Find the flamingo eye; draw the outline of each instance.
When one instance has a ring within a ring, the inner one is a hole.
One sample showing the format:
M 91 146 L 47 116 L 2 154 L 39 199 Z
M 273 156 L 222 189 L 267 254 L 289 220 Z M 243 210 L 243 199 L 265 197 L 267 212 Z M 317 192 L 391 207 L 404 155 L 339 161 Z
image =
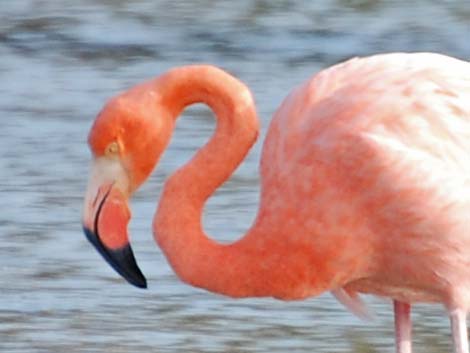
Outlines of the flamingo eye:
M 115 156 L 119 154 L 119 144 L 115 141 L 113 142 L 112 142 L 106 147 L 105 151 L 105 155 L 110 157 Z

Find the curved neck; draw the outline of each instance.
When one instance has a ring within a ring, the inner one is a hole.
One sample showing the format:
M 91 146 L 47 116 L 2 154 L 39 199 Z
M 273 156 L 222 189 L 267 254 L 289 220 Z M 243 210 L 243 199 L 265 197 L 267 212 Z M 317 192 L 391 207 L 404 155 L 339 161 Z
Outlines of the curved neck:
M 174 119 L 178 118 L 183 110 L 188 106 L 195 103 L 205 103 L 211 108 L 217 119 L 215 133 L 208 143 L 200 149 L 190 161 L 176 172 L 167 182 L 168 187 L 172 184 L 185 186 L 177 189 L 178 196 L 189 195 L 192 202 L 198 201 L 204 203 L 209 196 L 229 177 L 245 157 L 247 153 L 256 140 L 259 130 L 259 124 L 252 95 L 247 87 L 241 82 L 218 68 L 204 65 L 195 65 L 181 68 L 171 71 L 162 77 L 159 89 L 162 93 L 161 103 L 167 107 Z
M 217 119 L 216 130 L 209 142 L 200 149 L 190 161 L 171 176 L 165 185 L 154 221 L 154 233 L 157 241 L 175 271 L 181 279 L 193 285 L 217 292 L 233 296 L 267 295 L 254 287 L 256 271 L 246 265 L 257 256 L 243 249 L 243 242 L 226 245 L 219 244 L 208 237 L 203 231 L 201 222 L 204 204 L 210 195 L 229 177 L 244 158 L 256 139 L 259 130 L 258 121 L 252 97 L 247 87 L 239 81 L 221 70 L 210 66 L 190 66 L 171 71 L 156 82 L 161 96 L 161 103 L 169 110 L 171 115 L 176 119 L 185 107 L 194 103 L 206 103 L 213 111 Z

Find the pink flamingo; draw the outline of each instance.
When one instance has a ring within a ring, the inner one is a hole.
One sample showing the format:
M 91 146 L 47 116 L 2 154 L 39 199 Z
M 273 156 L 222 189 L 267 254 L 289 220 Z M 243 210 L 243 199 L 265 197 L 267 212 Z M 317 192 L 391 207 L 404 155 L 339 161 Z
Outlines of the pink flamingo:
M 285 300 L 301 299 L 331 291 L 353 311 L 361 313 L 361 304 L 356 294 L 361 292 L 394 299 L 397 353 L 411 353 L 410 304 L 418 302 L 440 302 L 449 310 L 455 353 L 468 353 L 466 316 L 470 301 L 470 64 L 450 57 L 428 53 L 408 54 L 399 53 L 353 59 L 320 72 L 292 92 L 275 113 L 263 149 L 261 163 L 261 199 L 256 219 L 246 235 L 231 244 L 219 244 L 205 234 L 201 225 L 202 210 L 207 199 L 231 174 L 243 159 L 257 138 L 259 127 L 252 95 L 245 84 L 214 66 L 200 65 L 175 68 L 157 78 L 139 85 L 109 101 L 99 114 L 90 132 L 89 143 L 94 159 L 84 207 L 83 223 L 86 235 L 109 263 L 131 283 L 146 288 L 146 280 L 138 268 L 128 241 L 127 224 L 130 218 L 128 199 L 150 174 L 168 143 L 177 118 L 186 106 L 199 102 L 207 104 L 217 116 L 217 129 L 209 142 L 166 181 L 153 225 L 155 238 L 177 275 L 186 283 L 233 297 L 256 297 L 269 296 Z

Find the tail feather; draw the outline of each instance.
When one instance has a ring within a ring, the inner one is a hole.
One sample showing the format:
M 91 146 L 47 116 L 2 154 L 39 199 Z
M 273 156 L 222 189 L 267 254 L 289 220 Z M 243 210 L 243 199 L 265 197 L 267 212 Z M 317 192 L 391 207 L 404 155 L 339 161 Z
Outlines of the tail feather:
M 343 288 L 339 288 L 331 291 L 332 295 L 351 312 L 358 317 L 363 320 L 371 320 L 374 316 L 366 305 L 361 299 L 357 293 L 353 291 L 349 291 Z

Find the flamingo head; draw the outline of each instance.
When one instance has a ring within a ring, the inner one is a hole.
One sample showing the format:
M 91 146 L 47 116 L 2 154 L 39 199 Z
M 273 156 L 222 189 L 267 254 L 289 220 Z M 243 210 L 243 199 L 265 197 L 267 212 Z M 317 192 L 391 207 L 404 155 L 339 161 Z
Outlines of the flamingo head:
M 108 263 L 131 284 L 141 288 L 147 288 L 146 280 L 136 262 L 127 233 L 127 226 L 131 216 L 128 204 L 128 200 L 134 191 L 147 179 L 167 144 L 173 127 L 173 122 L 168 113 L 159 102 L 158 95 L 144 84 L 110 100 L 96 118 L 89 135 L 88 141 L 93 157 L 89 181 L 84 203 L 83 216 L 83 228 L 86 236 Z

